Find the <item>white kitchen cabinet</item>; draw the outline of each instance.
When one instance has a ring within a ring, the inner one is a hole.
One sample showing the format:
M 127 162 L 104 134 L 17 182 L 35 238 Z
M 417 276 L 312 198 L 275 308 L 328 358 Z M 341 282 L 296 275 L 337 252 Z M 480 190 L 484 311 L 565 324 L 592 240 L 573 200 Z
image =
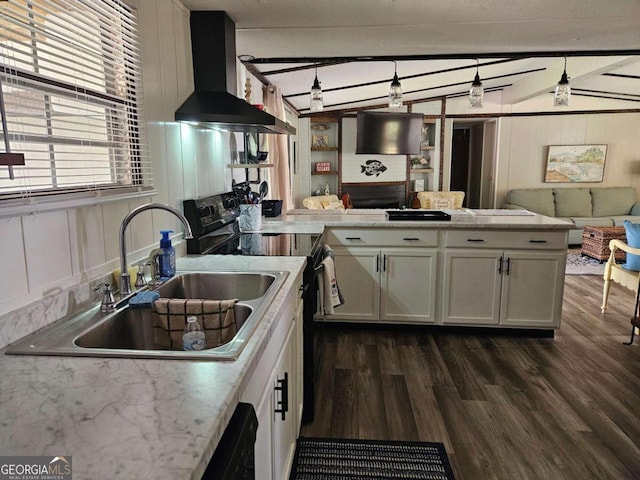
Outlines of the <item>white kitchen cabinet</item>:
M 431 323 L 435 321 L 435 292 L 437 265 L 437 250 L 420 248 L 392 248 L 378 249 L 366 247 L 334 248 L 336 271 L 336 278 L 345 299 L 345 304 L 335 309 L 335 313 L 329 319 L 373 322 Z
M 381 250 L 381 277 L 380 320 L 386 322 L 417 323 L 435 323 L 437 257 L 439 253 L 434 249 L 397 248 Z
M 444 255 L 444 269 L 442 320 L 442 324 L 478 325 L 533 328 L 538 327 L 546 327 L 551 328 L 559 326 L 562 304 L 562 300 L 565 254 L 557 252 L 518 250 L 448 249 Z
M 331 320 L 343 320 L 369 322 L 435 323 L 436 301 L 437 249 L 439 234 L 436 230 L 376 228 L 363 229 L 341 228 L 331 228 L 327 233 L 327 243 L 334 248 L 337 281 L 345 299 L 345 304 L 335 309 L 335 314 L 326 319 Z
M 336 277 L 340 290 L 344 297 L 345 303 L 335 309 L 335 314 L 326 319 L 334 319 L 369 322 L 377 321 L 379 317 L 379 298 L 380 294 L 379 279 L 379 249 L 354 247 L 350 248 L 334 247 Z
M 502 255 L 500 251 L 469 249 L 447 250 L 444 255 L 442 324 L 497 325 L 499 321 L 499 315 L 502 275 L 498 269 Z
M 297 394 L 298 390 L 295 380 L 297 363 L 294 359 L 296 348 L 297 335 L 294 324 L 288 333 L 283 349 L 277 362 L 272 380 L 273 392 L 272 396 L 273 406 L 272 410 L 273 414 L 272 428 L 273 480 L 284 480 L 288 479 L 294 453 L 297 436 L 297 426 L 296 416 L 298 412 L 297 404 Z
M 558 327 L 560 323 L 564 282 L 564 274 L 566 263 L 566 253 L 524 251 L 507 251 L 503 254 L 509 261 L 508 273 L 503 273 L 503 280 L 500 313 L 500 325 L 506 327 L 517 326 L 530 328 L 537 327 Z
M 302 372 L 301 368 L 302 348 L 301 336 L 302 305 L 298 291 L 294 291 L 286 302 L 289 307 L 276 327 L 264 352 L 256 364 L 255 369 L 241 397 L 241 401 L 251 403 L 255 408 L 259 423 L 255 448 L 256 476 L 257 480 L 283 480 L 288 478 L 294 456 L 296 440 L 299 432 L 302 407 Z M 286 410 L 283 417 L 281 410 Z

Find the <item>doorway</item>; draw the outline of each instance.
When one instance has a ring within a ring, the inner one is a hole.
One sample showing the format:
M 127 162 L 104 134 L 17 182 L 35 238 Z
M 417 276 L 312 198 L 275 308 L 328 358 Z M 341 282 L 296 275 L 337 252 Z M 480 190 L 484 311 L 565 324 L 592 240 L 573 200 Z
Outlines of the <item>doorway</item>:
M 493 175 L 495 160 L 495 143 L 496 121 L 491 119 L 454 121 L 452 135 L 450 191 L 465 191 L 464 206 L 468 208 L 493 208 Z

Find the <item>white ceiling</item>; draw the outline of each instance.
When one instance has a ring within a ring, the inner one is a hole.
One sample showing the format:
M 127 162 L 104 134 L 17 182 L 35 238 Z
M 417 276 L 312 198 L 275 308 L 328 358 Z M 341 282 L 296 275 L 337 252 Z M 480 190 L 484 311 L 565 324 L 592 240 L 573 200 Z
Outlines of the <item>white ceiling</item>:
M 237 55 L 256 58 L 251 64 L 271 83 L 280 87 L 287 101 L 301 113 L 308 113 L 308 91 L 313 81 L 316 63 L 324 94 L 325 111 L 384 104 L 394 67 L 393 59 L 398 59 L 397 68 L 406 101 L 445 96 L 465 95 L 475 74 L 476 57 L 480 64 L 479 72 L 486 91 L 494 89 L 502 93 L 499 101 L 512 105 L 553 91 L 563 69 L 563 53 L 568 55 L 567 68 L 574 96 L 614 98 L 612 105 L 616 108 L 640 108 L 640 0 L 267 0 L 181 0 L 191 10 L 223 10 L 236 22 Z M 350 60 L 345 63 L 326 66 L 321 64 L 334 59 Z M 289 73 L 269 74 L 275 70 L 295 68 Z M 376 61 L 366 61 L 366 57 L 375 57 Z M 417 55 L 421 60 L 406 60 Z

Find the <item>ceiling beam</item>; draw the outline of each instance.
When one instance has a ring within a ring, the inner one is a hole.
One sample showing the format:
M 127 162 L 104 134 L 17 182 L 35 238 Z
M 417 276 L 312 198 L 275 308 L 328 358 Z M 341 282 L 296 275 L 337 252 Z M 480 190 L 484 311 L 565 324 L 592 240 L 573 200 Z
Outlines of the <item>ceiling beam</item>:
M 563 70 L 564 64 L 559 59 L 557 69 L 549 68 L 536 74 L 530 75 L 514 83 L 513 87 L 506 91 L 503 97 L 503 103 L 513 105 L 546 93 L 550 90 L 554 90 Z M 633 64 L 639 61 L 638 57 L 616 56 L 606 56 L 591 58 L 568 58 L 567 67 L 567 73 L 571 82 L 575 82 L 581 79 L 601 74 L 623 66 Z M 541 60 L 535 60 L 531 63 L 542 65 Z
M 303 63 L 318 64 L 329 61 L 346 62 L 398 61 L 435 60 L 473 59 L 496 58 L 529 58 L 578 57 L 600 57 L 623 56 L 635 56 L 640 55 L 640 49 L 627 49 L 625 50 L 595 50 L 573 51 L 552 51 L 514 52 L 475 53 L 461 54 L 432 54 L 412 55 L 382 56 L 324 57 L 273 57 L 253 58 L 246 63 L 261 64 L 280 64 Z

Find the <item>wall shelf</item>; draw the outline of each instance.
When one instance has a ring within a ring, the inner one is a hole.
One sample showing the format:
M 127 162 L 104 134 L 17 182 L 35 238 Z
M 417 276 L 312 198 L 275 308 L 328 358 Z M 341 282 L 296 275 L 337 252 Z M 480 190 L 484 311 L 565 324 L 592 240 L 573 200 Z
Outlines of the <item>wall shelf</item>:
M 429 173 L 434 171 L 434 169 L 432 168 L 420 168 L 416 169 L 411 167 L 410 172 L 414 173 Z
M 312 170 L 311 175 L 338 175 L 339 172 L 335 171 L 313 171 Z
M 228 168 L 237 169 L 241 169 L 262 168 L 270 168 L 274 167 L 275 164 L 271 163 L 259 163 L 257 164 L 228 164 L 227 166 Z
M 311 151 L 338 151 L 338 147 L 336 146 L 329 146 L 325 147 L 311 147 Z

